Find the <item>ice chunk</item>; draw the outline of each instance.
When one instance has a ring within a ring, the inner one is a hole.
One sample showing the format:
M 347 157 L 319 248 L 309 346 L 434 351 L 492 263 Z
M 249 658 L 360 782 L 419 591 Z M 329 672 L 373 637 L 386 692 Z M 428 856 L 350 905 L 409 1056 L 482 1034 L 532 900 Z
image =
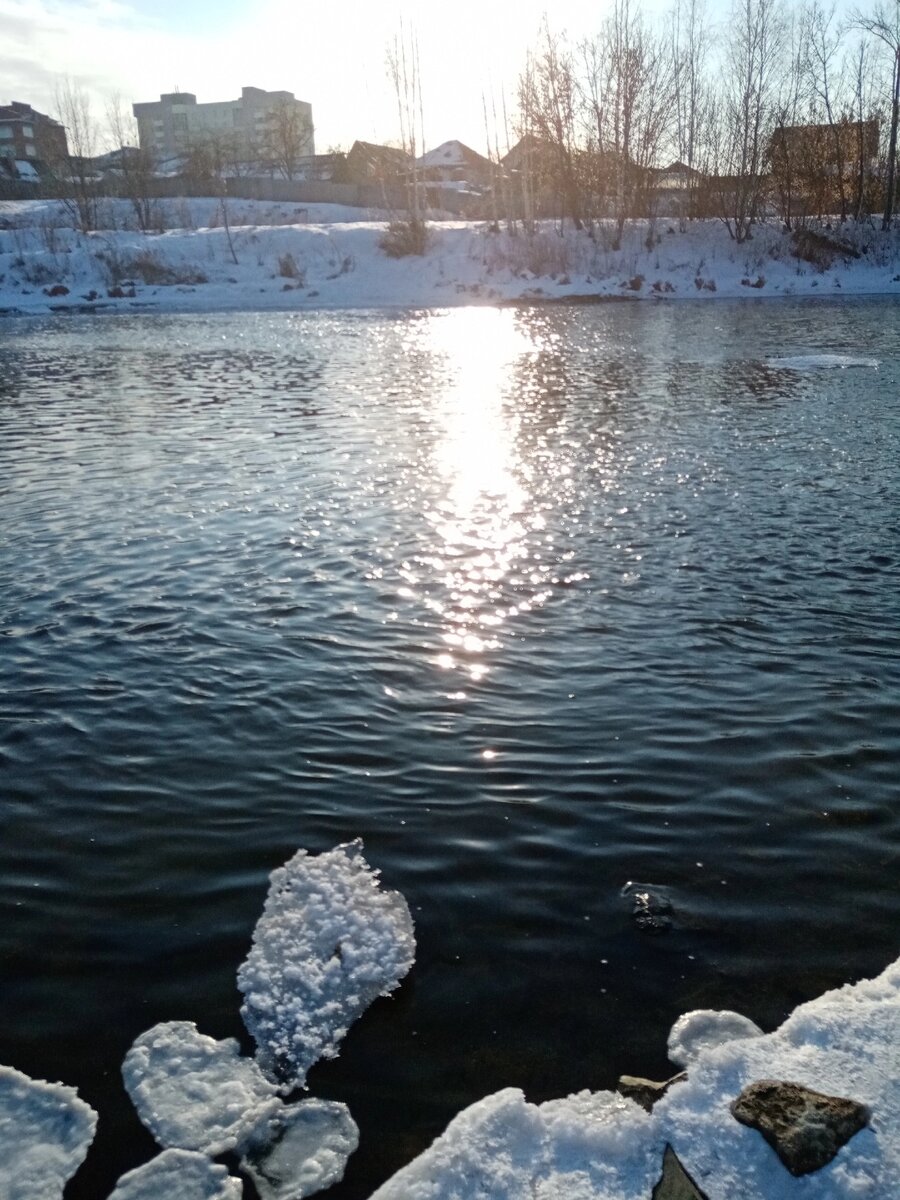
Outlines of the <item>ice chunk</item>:
M 671 1061 L 681 1067 L 686 1067 L 703 1052 L 713 1047 L 736 1039 L 762 1036 L 763 1031 L 748 1018 L 730 1010 L 694 1010 L 681 1016 L 672 1027 L 668 1040 L 668 1053 Z
M 125 1086 L 144 1124 L 163 1147 L 199 1151 L 213 1156 L 234 1148 L 240 1138 L 268 1112 L 280 1106 L 274 1086 L 267 1081 L 253 1059 L 240 1057 L 239 1045 L 233 1038 L 220 1041 L 199 1033 L 194 1022 L 174 1021 L 157 1025 L 136 1039 L 125 1058 L 122 1069 Z
M 536 1106 L 526 1102 L 520 1090 L 509 1088 L 488 1097 L 463 1111 L 432 1146 L 374 1193 L 373 1200 L 523 1200 L 647 1200 L 658 1177 L 664 1146 L 655 1132 L 655 1119 L 631 1101 L 610 1092 L 582 1093 Z
M 857 367 L 878 368 L 879 360 L 873 358 L 841 354 L 821 353 L 814 353 L 772 358 L 767 359 L 767 366 L 798 370 L 835 369 L 845 369 L 849 367 Z
M 173 1149 L 164 1151 L 150 1162 L 127 1173 L 121 1177 L 108 1200 L 240 1200 L 242 1189 L 241 1181 L 229 1175 L 225 1167 L 213 1163 L 206 1155 L 190 1151 Z
M 241 1016 L 257 1043 L 257 1058 L 264 1072 L 286 1092 L 303 1085 L 309 1068 L 321 1057 L 334 1057 L 348 1027 L 376 997 L 391 992 L 411 967 L 416 952 L 413 925 L 406 901 L 398 892 L 381 889 L 377 873 L 363 860 L 361 840 L 315 856 L 300 849 L 285 866 L 274 871 L 263 913 L 255 929 L 251 951 L 238 971 L 238 985 L 244 997 Z
M 262 1200 L 301 1200 L 342 1180 L 348 1158 L 357 1147 L 359 1139 L 358 1129 L 346 1106 L 339 1102 L 308 1100 L 284 1108 L 260 1122 L 243 1145 L 241 1169 L 250 1175 Z
M 75 1090 L 62 1084 L 34 1080 L 11 1067 L 0 1066 L 0 1197 L 7 1200 L 60 1200 L 65 1185 L 81 1164 L 94 1137 L 98 1116 L 91 1107 L 79 1098 Z

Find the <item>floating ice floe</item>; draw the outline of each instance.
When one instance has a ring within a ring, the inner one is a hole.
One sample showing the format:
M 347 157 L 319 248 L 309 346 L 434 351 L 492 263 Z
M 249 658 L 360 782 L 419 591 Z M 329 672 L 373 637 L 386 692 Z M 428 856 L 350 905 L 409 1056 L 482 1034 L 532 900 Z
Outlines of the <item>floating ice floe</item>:
M 205 1155 L 190 1151 L 172 1149 L 163 1152 L 150 1162 L 127 1173 L 121 1177 L 109 1200 L 240 1200 L 242 1193 L 241 1181 L 229 1175 L 225 1167 L 214 1163 Z
M 251 1177 L 262 1200 L 301 1200 L 340 1181 L 343 1177 L 348 1158 L 358 1146 L 359 1131 L 346 1106 L 339 1102 L 308 1100 L 282 1108 L 259 1123 L 242 1146 L 241 1169 Z
M 238 972 L 238 984 L 244 998 L 241 1014 L 257 1045 L 257 1058 L 265 1074 L 285 1092 L 304 1085 L 308 1069 L 321 1057 L 333 1057 L 350 1024 L 380 995 L 386 995 L 396 987 L 413 963 L 415 952 L 414 926 L 404 896 L 380 887 L 377 871 L 372 870 L 362 856 L 362 842 L 356 841 L 313 857 L 302 849 L 283 867 L 273 872 L 264 911 L 256 927 L 251 950 Z
M 604 1093 L 586 1093 L 536 1106 L 527 1104 L 519 1091 L 509 1089 L 483 1099 L 460 1114 L 432 1146 L 374 1193 L 372 1200 L 543 1200 L 647 1200 L 661 1175 L 665 1146 L 670 1144 L 689 1174 L 710 1200 L 896 1200 L 900 1177 L 900 959 L 875 979 L 839 988 L 801 1006 L 775 1032 L 755 1036 L 729 1013 L 728 1020 L 741 1036 L 702 1047 L 696 1038 L 688 1038 L 689 1062 L 686 1081 L 674 1084 L 648 1113 L 630 1101 Z M 747 1085 L 766 1079 L 786 1080 L 861 1103 L 870 1112 L 869 1125 L 854 1135 L 825 1167 L 799 1178 L 790 1173 L 758 1131 L 736 1121 L 729 1107 Z M 708 1012 L 680 1019 L 682 1031 L 693 1026 L 717 1029 Z M 673 1045 L 682 1046 L 683 1032 L 673 1036 Z
M 123 1062 L 122 1072 L 126 1088 L 143 1123 L 163 1147 L 199 1151 L 212 1156 L 233 1149 L 247 1132 L 266 1114 L 281 1106 L 274 1087 L 263 1075 L 254 1059 L 241 1058 L 238 1044 L 233 1038 L 220 1041 L 199 1033 L 195 1024 L 185 1021 L 173 1021 L 155 1026 L 136 1039 Z
M 0 1066 L 0 1196 L 5 1200 L 57 1200 L 62 1197 L 64 1186 L 81 1164 L 94 1137 L 98 1116 L 91 1107 L 79 1098 L 75 1090 L 62 1084 L 37 1081 L 10 1067 Z
M 673 1064 L 685 1068 L 703 1052 L 715 1046 L 741 1038 L 762 1036 L 763 1032 L 755 1023 L 740 1014 L 726 1010 L 695 1010 L 681 1016 L 673 1026 L 668 1039 L 668 1055 Z
M 879 360 L 874 358 L 840 354 L 818 353 L 771 358 L 767 359 L 767 366 L 798 370 L 835 369 L 844 369 L 854 367 L 875 368 L 879 367 Z

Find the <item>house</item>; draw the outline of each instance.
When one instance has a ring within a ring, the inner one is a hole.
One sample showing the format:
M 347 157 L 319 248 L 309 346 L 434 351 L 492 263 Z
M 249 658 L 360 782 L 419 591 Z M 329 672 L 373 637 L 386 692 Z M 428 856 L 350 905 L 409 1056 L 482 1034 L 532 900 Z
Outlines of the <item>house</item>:
M 343 163 L 333 176 L 335 182 L 358 183 L 383 183 L 394 182 L 406 176 L 412 167 L 413 160 L 407 152 L 401 149 L 357 140 L 353 144 Z
M 268 91 L 254 87 L 243 87 L 240 99 L 199 104 L 195 94 L 184 92 L 161 94 L 159 101 L 133 103 L 133 113 L 137 120 L 141 150 L 151 153 L 156 160 L 171 159 L 205 145 L 216 144 L 237 162 L 279 167 L 290 177 L 296 159 L 314 155 L 314 133 L 311 105 L 287 91 Z
M 471 187 L 490 186 L 496 168 L 491 161 L 457 140 L 451 140 L 442 144 L 418 158 L 415 163 L 421 178 L 427 182 L 446 184 L 466 183 Z
M 879 152 L 879 122 L 875 119 L 864 121 L 843 120 L 834 124 L 811 124 L 775 127 L 768 144 L 767 155 L 773 189 L 785 221 L 794 216 L 837 214 L 844 216 L 877 164 Z
M 17 176 L 21 178 L 37 176 L 48 173 L 53 166 L 66 160 L 69 155 L 65 127 L 54 119 L 34 109 L 27 103 L 14 101 L 7 105 L 0 105 L 0 157 L 21 164 L 16 170 Z
M 646 181 L 650 209 L 654 215 L 669 217 L 686 217 L 695 215 L 697 196 L 703 186 L 704 178 L 703 173 L 680 160 L 676 160 L 662 168 L 650 168 L 646 173 Z

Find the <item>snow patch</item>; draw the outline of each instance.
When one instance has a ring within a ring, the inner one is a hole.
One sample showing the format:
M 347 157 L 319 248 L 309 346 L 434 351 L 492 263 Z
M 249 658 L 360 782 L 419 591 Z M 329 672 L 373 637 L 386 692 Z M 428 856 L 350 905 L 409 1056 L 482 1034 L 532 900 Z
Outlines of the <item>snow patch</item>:
M 252 1178 L 261 1200 L 301 1200 L 340 1181 L 343 1177 L 348 1158 L 358 1146 L 359 1131 L 346 1106 L 339 1102 L 308 1100 L 281 1109 L 260 1122 L 247 1139 L 242 1149 L 241 1169 Z
M 321 1057 L 333 1057 L 350 1024 L 379 996 L 394 990 L 413 964 L 415 950 L 413 923 L 404 896 L 381 888 L 377 874 L 362 857 L 362 843 L 358 840 L 313 857 L 300 849 L 285 866 L 274 871 L 264 910 L 254 932 L 252 950 L 238 971 L 238 985 L 245 999 L 240 1013 L 257 1043 L 257 1058 L 264 1073 L 285 1092 L 304 1085 L 309 1068 Z
M 213 1163 L 205 1155 L 189 1151 L 173 1149 L 165 1151 L 150 1162 L 123 1175 L 108 1200 L 240 1200 L 242 1189 L 241 1181 L 229 1175 L 225 1167 Z
M 12 1068 L 0 1065 L 0 1196 L 5 1200 L 61 1200 L 64 1186 L 81 1164 L 94 1137 L 98 1116 L 91 1107 L 79 1098 L 75 1090 L 62 1084 L 35 1080 Z
M 671 1061 L 679 1067 L 686 1067 L 703 1052 L 715 1046 L 740 1038 L 762 1036 L 763 1032 L 755 1023 L 738 1013 L 726 1010 L 694 1010 L 683 1015 L 674 1024 L 668 1038 L 668 1054 Z
M 192 1150 L 215 1156 L 233 1148 L 255 1123 L 280 1105 L 273 1088 L 252 1059 L 241 1058 L 238 1043 L 233 1039 L 219 1041 L 199 1033 L 193 1022 L 175 1021 L 157 1025 L 136 1039 L 125 1058 L 122 1069 L 125 1086 L 143 1123 L 163 1147 Z

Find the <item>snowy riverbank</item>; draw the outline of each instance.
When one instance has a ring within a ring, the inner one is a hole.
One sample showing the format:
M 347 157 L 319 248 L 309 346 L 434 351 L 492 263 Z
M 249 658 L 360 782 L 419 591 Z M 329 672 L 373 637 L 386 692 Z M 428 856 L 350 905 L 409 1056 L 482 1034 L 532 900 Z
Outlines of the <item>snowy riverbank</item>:
M 102 229 L 85 236 L 75 231 L 64 208 L 56 201 L 0 202 L 0 313 L 15 315 L 90 309 L 105 311 L 290 310 L 324 308 L 442 307 L 461 304 L 559 301 L 588 298 L 665 302 L 686 298 L 866 295 L 900 295 L 900 232 L 881 233 L 876 224 L 790 237 L 773 224 L 756 229 L 753 240 L 738 246 L 720 221 L 693 222 L 682 230 L 675 220 L 636 223 L 627 229 L 621 250 L 610 249 L 611 230 L 599 228 L 593 236 L 548 225 L 529 237 L 461 221 L 431 221 L 425 255 L 391 259 L 380 248 L 387 214 L 329 205 L 297 205 L 230 200 L 226 230 L 221 202 L 212 198 L 163 201 L 165 233 L 145 234 L 127 228 L 130 210 L 123 200 L 104 204 Z

